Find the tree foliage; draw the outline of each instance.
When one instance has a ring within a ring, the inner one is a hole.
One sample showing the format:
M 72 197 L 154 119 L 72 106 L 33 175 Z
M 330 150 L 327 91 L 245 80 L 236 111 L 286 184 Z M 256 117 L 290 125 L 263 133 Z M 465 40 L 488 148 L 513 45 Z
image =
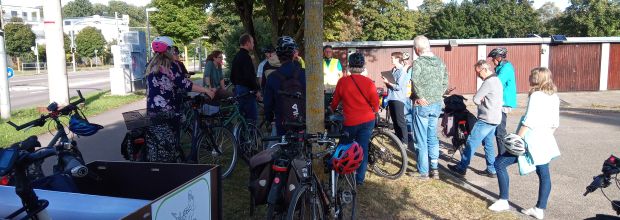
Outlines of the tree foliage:
M 362 32 L 360 39 L 364 41 L 402 40 L 411 40 L 415 35 L 415 24 L 416 18 L 415 14 L 411 11 L 406 10 L 406 5 L 401 1 L 364 0 L 359 2 L 358 8 L 355 12 L 359 17 L 362 28 Z
M 616 36 L 620 35 L 620 4 L 618 1 L 602 0 L 571 0 L 572 5 L 568 7 L 562 16 L 558 19 L 557 26 L 558 31 L 569 36 L 581 37 Z
M 86 27 L 79 32 L 76 36 L 75 40 L 76 46 L 76 53 L 81 57 L 95 57 L 95 50 L 97 50 L 98 54 L 102 54 L 105 49 L 106 43 L 105 39 L 100 30 L 93 27 Z
M 19 18 L 14 18 L 11 23 L 6 24 L 4 28 L 5 44 L 6 50 L 9 55 L 14 56 L 21 56 L 32 52 L 31 47 L 35 45 L 36 35 L 32 31 L 30 26 L 26 24 Z
M 150 21 L 154 28 L 156 28 L 160 35 L 171 36 L 179 45 L 187 45 L 192 41 L 202 36 L 204 31 L 205 25 L 204 25 L 207 21 L 207 17 L 202 5 L 191 1 L 161 0 L 154 0 L 152 4 L 160 10 L 150 15 Z
M 93 14 L 93 6 L 89 0 L 75 0 L 68 3 L 62 8 L 62 12 L 63 18 L 76 17 L 81 17 L 92 16 Z

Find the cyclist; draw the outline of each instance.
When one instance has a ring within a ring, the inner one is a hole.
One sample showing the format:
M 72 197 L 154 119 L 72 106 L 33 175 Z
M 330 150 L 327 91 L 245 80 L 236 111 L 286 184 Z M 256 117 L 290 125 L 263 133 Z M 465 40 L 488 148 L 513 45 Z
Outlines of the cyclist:
M 505 147 L 503 141 L 506 134 L 506 127 L 507 113 L 510 113 L 512 109 L 517 107 L 517 89 L 515 75 L 515 70 L 512 64 L 506 59 L 507 55 L 507 48 L 495 48 L 489 53 L 487 57 L 491 58 L 495 66 L 495 71 L 502 84 L 503 88 L 503 96 L 502 119 L 501 123 L 497 127 L 495 133 L 496 137 L 496 141 L 498 145 L 498 155 L 502 155 L 505 151 Z
M 361 146 L 364 152 L 364 158 L 361 165 L 357 170 L 356 179 L 358 184 L 363 184 L 367 167 L 368 157 L 368 147 L 372 131 L 375 125 L 375 114 L 378 110 L 379 98 L 376 88 L 372 80 L 360 74 L 365 71 L 365 59 L 362 53 L 357 52 L 349 55 L 349 70 L 352 75 L 341 78 L 338 82 L 330 106 L 332 110 L 342 103 L 344 114 L 344 131 L 350 135 L 348 140 L 343 140 L 344 143 L 355 141 Z
M 158 162 L 175 162 L 177 158 L 177 152 L 175 148 L 179 131 L 178 126 L 180 110 L 181 98 L 180 94 L 191 91 L 205 93 L 210 97 L 214 97 L 214 91 L 192 83 L 188 78 L 184 77 L 180 67 L 173 59 L 173 48 L 174 44 L 171 38 L 165 36 L 155 37 L 152 43 L 152 49 L 155 54 L 147 66 L 147 113 L 151 119 L 151 125 L 147 129 L 146 139 L 147 151 L 147 161 Z
M 265 89 L 264 104 L 265 116 L 267 121 L 274 121 L 275 118 L 277 134 L 280 135 L 284 135 L 286 131 L 283 125 L 284 120 L 283 115 L 282 108 L 283 102 L 278 99 L 283 98 L 278 93 L 284 87 L 286 87 L 285 82 L 289 82 L 291 77 L 296 77 L 303 88 L 302 98 L 305 98 L 305 71 L 298 65 L 293 62 L 294 54 L 295 50 L 297 50 L 297 45 L 294 40 L 294 39 L 288 36 L 283 36 L 278 39 L 278 47 L 276 48 L 276 52 L 281 65 L 279 68 L 268 76 Z
M 180 58 L 180 52 L 178 47 L 177 46 L 173 46 L 172 56 L 174 61 L 179 65 L 181 71 L 185 77 L 189 78 L 190 76 L 188 71 L 186 67 Z

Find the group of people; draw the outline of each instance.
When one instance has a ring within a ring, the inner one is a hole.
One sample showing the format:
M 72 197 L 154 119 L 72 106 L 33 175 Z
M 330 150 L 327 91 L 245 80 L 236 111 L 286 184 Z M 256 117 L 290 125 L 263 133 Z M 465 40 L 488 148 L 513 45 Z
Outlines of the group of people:
M 497 178 L 500 186 L 500 199 L 488 208 L 495 211 L 509 210 L 508 199 L 509 182 L 506 167 L 517 162 L 522 166 L 521 158 L 527 155 L 531 171 L 536 170 L 540 180 L 538 204 L 534 207 L 523 212 L 541 220 L 551 188 L 549 173 L 549 162 L 560 154 L 553 135 L 554 130 L 559 126 L 559 99 L 548 68 L 537 68 L 531 71 L 529 81 L 531 87 L 527 111 L 520 122 L 516 134 L 506 135 L 506 117 L 517 105 L 517 91 L 514 68 L 507 58 L 507 49 L 495 48 L 488 56 L 495 66 L 494 70 L 486 60 L 481 60 L 473 65 L 473 70 L 483 82 L 472 100 L 478 107 L 478 119 L 469 135 L 461 160 L 458 164 L 448 166 L 449 170 L 460 175 L 465 175 L 477 147 L 484 145 L 487 163 L 486 176 Z M 429 39 L 424 36 L 417 36 L 414 40 L 414 49 L 417 59 L 410 64 L 408 53 L 395 52 L 391 54 L 392 66 L 392 80 L 383 77 L 383 82 L 388 91 L 387 101 L 396 134 L 401 141 L 417 154 L 417 180 L 439 179 L 439 141 L 437 137 L 438 118 L 442 112 L 443 95 L 448 88 L 449 76 L 446 64 L 432 53 Z M 169 37 L 157 37 L 152 43 L 154 55 L 147 68 L 147 110 L 149 115 L 157 118 L 162 122 L 149 127 L 147 141 L 149 161 L 174 162 L 175 135 L 180 131 L 174 122 L 178 122 L 180 115 L 180 94 L 191 91 L 203 93 L 213 98 L 217 90 L 226 88 L 222 72 L 223 56 L 222 51 L 213 51 L 208 57 L 202 86 L 194 84 L 184 75 L 180 61 L 174 61 L 174 44 Z M 291 84 L 305 87 L 305 64 L 299 53 L 297 44 L 293 38 L 285 36 L 279 38 L 276 47 L 265 47 L 260 51 L 266 56 L 256 69 L 250 55 L 254 47 L 254 37 L 244 33 L 239 40 L 240 48 L 230 65 L 230 79 L 234 87 L 235 96 L 253 92 L 256 96 L 247 96 L 239 101 L 239 109 L 247 120 L 254 122 L 258 119 L 257 101 L 264 102 L 264 120 L 274 122 L 276 135 L 286 134 L 280 91 Z M 358 184 L 364 184 L 368 156 L 368 147 L 380 101 L 374 81 L 367 77 L 365 54 L 358 52 L 348 55 L 347 71 L 344 71 L 339 59 L 333 57 L 333 48 L 325 45 L 323 64 L 325 89 L 334 93 L 329 107 L 331 111 L 341 106 L 344 118 L 343 127 L 350 137 L 343 142 L 357 142 L 364 152 L 363 161 L 357 170 L 356 179 Z M 528 148 L 526 155 L 515 153 L 515 148 L 524 148 Z M 494 154 L 496 143 L 498 147 L 498 155 Z M 307 97 L 303 89 L 300 97 Z

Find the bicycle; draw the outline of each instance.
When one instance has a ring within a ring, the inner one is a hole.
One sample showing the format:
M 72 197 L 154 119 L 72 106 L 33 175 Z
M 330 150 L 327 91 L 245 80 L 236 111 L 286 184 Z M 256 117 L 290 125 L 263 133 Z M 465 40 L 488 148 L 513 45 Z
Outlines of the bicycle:
M 390 179 L 398 179 L 405 173 L 408 162 L 408 157 L 404 146 L 396 135 L 392 132 L 390 124 L 387 119 L 383 118 L 377 113 L 375 121 L 375 127 L 372 132 L 368 148 L 368 164 L 370 169 L 379 176 Z M 343 115 L 341 109 L 336 109 L 333 114 L 327 116 L 326 127 L 330 133 L 343 133 Z
M 606 199 L 610 201 L 613 209 L 615 210 L 617 215 L 620 215 L 620 200 L 611 200 L 603 190 L 603 188 L 606 188 L 610 186 L 612 182 L 612 175 L 618 189 L 620 189 L 620 181 L 617 176 L 620 172 L 620 159 L 612 154 L 603 164 L 602 170 L 602 174 L 594 177 L 590 185 L 587 186 L 584 195 L 585 196 L 592 192 L 596 191 L 597 189 L 601 189 L 602 194 L 604 195 Z
M 330 177 L 326 188 L 318 179 L 312 168 L 312 160 L 318 158 L 329 159 L 336 148 L 335 138 L 343 138 L 343 135 L 311 134 L 301 132 L 280 136 L 263 138 L 263 141 L 280 141 L 271 148 L 278 148 L 277 157 L 272 166 L 276 172 L 269 195 L 267 219 L 271 219 L 286 212 L 286 219 L 305 219 L 309 217 L 313 219 L 354 219 L 356 211 L 356 189 L 355 174 L 338 175 L 335 170 L 330 169 Z M 282 179 L 290 179 L 288 168 L 294 169 L 291 173 L 300 180 L 299 186 L 294 188 L 290 201 L 282 201 L 282 191 L 286 190 L 291 191 L 291 183 L 287 183 L 288 187 L 283 190 Z M 321 146 L 326 145 L 326 149 L 317 153 L 312 153 L 311 148 L 313 142 Z M 285 210 L 283 206 L 288 206 Z
M 55 148 L 57 152 L 58 158 L 57 162 L 53 168 L 53 173 L 58 174 L 63 173 L 70 174 L 75 177 L 85 177 L 88 173 L 88 169 L 85 165 L 84 160 L 75 140 L 70 140 L 62 122 L 60 121 L 60 117 L 74 115 L 85 118 L 79 111 L 78 105 L 85 101 L 79 89 L 77 91 L 79 99 L 62 108 L 59 108 L 57 103 L 53 102 L 47 108 L 49 113 L 31 121 L 19 126 L 10 121 L 6 122 L 18 131 L 34 127 L 41 127 L 45 125 L 47 121 L 52 120 L 56 125 L 57 132 L 47 146 L 47 148 Z M 40 179 L 44 177 L 41 166 L 43 161 L 39 161 L 29 168 L 28 177 L 32 180 Z M 34 151 L 34 149 L 30 149 L 30 153 Z

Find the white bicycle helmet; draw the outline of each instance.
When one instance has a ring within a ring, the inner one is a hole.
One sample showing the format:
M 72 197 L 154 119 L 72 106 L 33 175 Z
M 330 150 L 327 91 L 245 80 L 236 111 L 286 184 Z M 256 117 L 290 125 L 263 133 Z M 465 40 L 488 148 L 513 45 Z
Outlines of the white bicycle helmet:
M 526 151 L 526 146 L 524 141 L 519 135 L 513 134 L 507 134 L 504 138 L 504 142 L 507 153 L 508 152 L 516 156 L 520 156 L 524 154 Z

